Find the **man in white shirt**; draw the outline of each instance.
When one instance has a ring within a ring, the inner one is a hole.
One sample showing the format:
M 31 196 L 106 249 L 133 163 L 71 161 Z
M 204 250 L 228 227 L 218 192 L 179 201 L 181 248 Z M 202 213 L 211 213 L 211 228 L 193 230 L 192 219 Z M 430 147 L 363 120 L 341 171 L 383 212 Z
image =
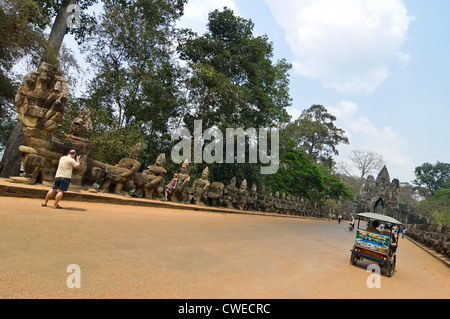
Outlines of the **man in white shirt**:
M 55 177 L 54 183 L 52 188 L 47 194 L 42 206 L 47 206 L 48 201 L 52 198 L 55 192 L 57 192 L 55 199 L 54 205 L 52 207 L 56 209 L 61 209 L 61 206 L 58 205 L 58 203 L 64 195 L 64 192 L 68 190 L 72 175 L 73 168 L 78 169 L 80 168 L 80 157 L 82 156 L 77 156 L 75 150 L 71 150 L 67 156 L 60 157 L 58 168 Z

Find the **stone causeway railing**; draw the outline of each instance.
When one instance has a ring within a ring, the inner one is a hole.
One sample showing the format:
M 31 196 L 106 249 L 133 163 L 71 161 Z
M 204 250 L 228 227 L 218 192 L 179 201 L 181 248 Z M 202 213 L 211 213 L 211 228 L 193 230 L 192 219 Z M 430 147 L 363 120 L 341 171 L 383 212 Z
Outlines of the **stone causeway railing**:
M 444 227 L 439 224 L 414 224 L 412 225 L 407 225 L 407 230 L 406 235 L 415 241 L 437 252 L 445 257 L 450 259 L 450 226 Z

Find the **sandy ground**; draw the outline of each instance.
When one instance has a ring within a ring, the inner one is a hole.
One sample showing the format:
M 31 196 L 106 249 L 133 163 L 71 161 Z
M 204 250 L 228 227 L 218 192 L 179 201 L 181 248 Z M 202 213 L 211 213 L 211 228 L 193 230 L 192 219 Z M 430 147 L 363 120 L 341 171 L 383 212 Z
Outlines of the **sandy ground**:
M 450 269 L 432 256 L 406 239 L 400 241 L 396 273 L 390 278 L 381 275 L 379 288 L 369 288 L 366 281 L 373 274 L 367 271 L 368 261 L 363 261 L 352 267 L 349 261 L 355 234 L 347 230 L 347 223 L 239 214 L 227 214 L 64 201 L 60 204 L 67 209 L 59 210 L 40 206 L 41 200 L 0 197 L 0 298 L 122 298 L 195 299 L 199 298 L 222 299 L 236 298 L 257 299 L 354 298 L 419 298 L 430 299 L 450 297 Z M 66 281 L 71 274 L 67 270 L 67 265 L 79 265 L 81 288 L 68 288 Z

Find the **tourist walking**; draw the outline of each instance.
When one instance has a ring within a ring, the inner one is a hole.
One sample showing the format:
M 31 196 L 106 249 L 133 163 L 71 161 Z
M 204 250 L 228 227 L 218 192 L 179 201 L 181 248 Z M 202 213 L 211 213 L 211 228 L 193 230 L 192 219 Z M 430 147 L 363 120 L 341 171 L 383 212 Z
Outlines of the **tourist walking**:
M 404 239 L 406 232 L 406 228 L 407 227 L 403 228 L 402 233 L 402 239 Z
M 338 216 L 338 223 L 340 224 L 342 217 L 342 216 L 340 213 Z
M 55 200 L 52 208 L 57 209 L 63 208 L 58 204 L 62 198 L 64 194 L 68 189 L 71 181 L 72 173 L 73 169 L 80 169 L 80 155 L 77 156 L 76 150 L 71 150 L 67 155 L 60 158 L 52 189 L 48 191 L 44 201 L 41 205 L 46 207 L 48 202 L 53 196 L 56 192 Z

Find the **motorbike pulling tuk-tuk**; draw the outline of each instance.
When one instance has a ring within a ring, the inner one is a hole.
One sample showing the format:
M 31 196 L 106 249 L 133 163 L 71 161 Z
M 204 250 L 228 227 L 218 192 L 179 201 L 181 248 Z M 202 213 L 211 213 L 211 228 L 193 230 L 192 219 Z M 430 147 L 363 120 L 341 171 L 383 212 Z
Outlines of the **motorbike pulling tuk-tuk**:
M 354 265 L 359 260 L 366 259 L 378 263 L 381 269 L 384 269 L 386 276 L 391 277 L 395 271 L 396 263 L 396 254 L 398 246 L 399 233 L 398 228 L 402 223 L 393 218 L 384 215 L 373 213 L 362 213 L 357 215 L 358 218 L 355 243 L 351 252 L 350 262 Z M 362 230 L 363 226 L 361 224 L 361 219 L 367 220 L 367 228 Z M 384 225 L 383 229 L 380 228 L 382 222 Z

